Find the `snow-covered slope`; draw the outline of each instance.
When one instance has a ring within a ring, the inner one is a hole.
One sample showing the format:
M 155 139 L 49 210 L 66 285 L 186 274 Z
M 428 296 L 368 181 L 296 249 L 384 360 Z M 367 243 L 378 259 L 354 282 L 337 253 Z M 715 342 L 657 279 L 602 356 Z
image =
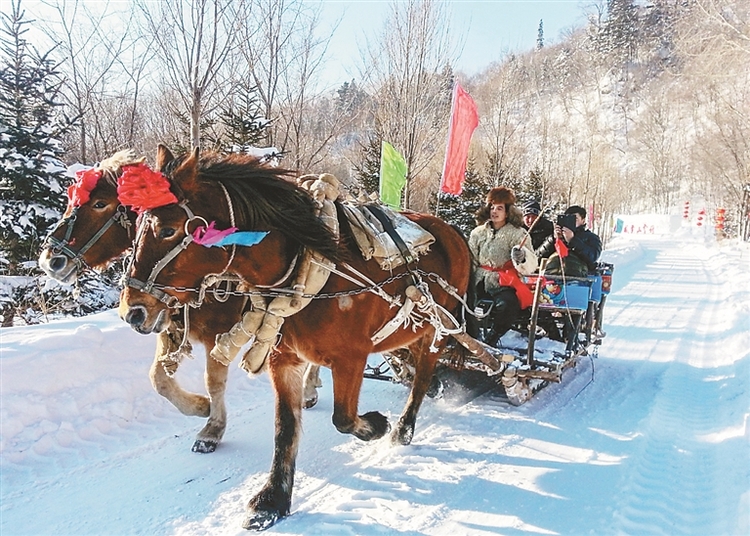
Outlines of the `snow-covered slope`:
M 750 534 L 750 286 L 747 275 L 750 253 L 745 243 L 710 244 L 688 235 L 614 240 L 603 257 L 618 264 L 605 314 L 607 336 L 596 359 L 585 358 L 559 385 L 549 386 L 522 408 L 511 407 L 493 390 L 473 398 L 461 387 L 441 400 L 425 400 L 412 446 L 395 448 L 385 439 L 370 444 L 339 434 L 331 424 L 332 402 L 330 376 L 325 371 L 319 404 L 305 413 L 292 515 L 267 531 L 272 534 L 717 534 Z M 152 390 L 147 377 L 155 339 L 134 333 L 111 312 L 1 332 L 0 535 L 25 534 L 192 534 L 242 534 L 243 506 L 264 481 L 272 455 L 273 397 L 267 377 L 248 378 L 233 365 L 228 390 L 229 423 L 224 441 L 214 454 L 195 454 L 189 450 L 203 420 L 183 416 Z M 366 380 L 360 405 L 361 412 L 378 409 L 395 419 L 406 401 L 407 389 L 398 385 Z M 195 361 L 184 363 L 176 376 L 183 385 L 202 393 L 203 352 L 198 348 Z

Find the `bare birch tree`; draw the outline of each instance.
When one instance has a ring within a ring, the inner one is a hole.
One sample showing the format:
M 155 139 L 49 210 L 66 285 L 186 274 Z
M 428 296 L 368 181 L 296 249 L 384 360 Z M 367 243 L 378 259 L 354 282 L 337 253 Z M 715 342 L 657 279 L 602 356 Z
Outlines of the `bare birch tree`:
M 364 58 L 363 76 L 375 101 L 374 119 L 382 132 L 382 137 L 403 154 L 409 170 L 404 198 L 404 207 L 427 211 L 430 198 L 437 192 L 439 180 L 425 172 L 437 157 L 444 154 L 447 129 L 449 122 L 451 90 L 451 66 L 455 58 L 450 39 L 450 27 L 446 5 L 435 0 L 392 1 L 389 15 L 378 38 L 367 42 Z
M 100 133 L 97 123 L 97 107 L 112 93 L 112 80 L 117 78 L 117 62 L 127 47 L 129 37 L 126 25 L 117 25 L 118 32 L 111 31 L 115 26 L 114 17 L 123 17 L 106 2 L 98 5 L 96 11 L 80 0 L 58 0 L 44 4 L 53 10 L 56 17 L 43 26 L 47 36 L 59 44 L 59 49 L 66 55 L 60 69 L 66 74 L 65 93 L 70 111 L 79 118 L 78 122 L 76 159 L 83 163 L 89 163 L 93 156 L 94 161 L 104 155 L 100 150 L 108 151 L 109 147 L 97 149 L 95 140 Z
M 135 0 L 144 18 L 147 34 L 153 41 L 164 69 L 165 81 L 178 97 L 190 122 L 190 143 L 192 147 L 200 146 L 201 136 L 200 121 L 212 111 L 206 108 L 212 103 L 220 90 L 227 90 L 221 84 L 222 69 L 235 44 L 239 18 L 238 14 L 243 12 L 244 0 L 178 0 L 174 2 L 151 2 L 147 0 Z
M 332 33 L 321 30 L 320 20 L 321 8 L 299 0 L 256 0 L 242 18 L 241 38 L 238 43 L 244 62 L 244 69 L 237 68 L 236 72 L 250 80 L 258 93 L 262 111 L 271 122 L 271 126 L 267 131 L 267 144 L 285 153 L 285 165 L 298 171 L 311 171 L 321 164 L 328 155 L 331 143 L 347 125 L 350 114 L 330 106 L 330 99 L 318 92 L 318 76 L 323 66 Z
M 479 131 L 485 143 L 485 149 L 489 162 L 488 166 L 496 187 L 504 175 L 514 169 L 518 171 L 520 156 L 517 143 L 523 135 L 524 127 L 528 119 L 527 100 L 522 96 L 528 88 L 520 76 L 520 71 L 516 58 L 512 58 L 503 64 L 489 70 L 488 74 L 476 80 L 474 94 L 479 110 L 479 114 L 482 119 Z

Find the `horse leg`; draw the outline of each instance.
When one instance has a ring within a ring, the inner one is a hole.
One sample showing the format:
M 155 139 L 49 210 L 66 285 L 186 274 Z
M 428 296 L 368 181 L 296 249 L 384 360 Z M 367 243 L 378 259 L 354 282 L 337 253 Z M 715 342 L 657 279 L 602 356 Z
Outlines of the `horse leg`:
M 439 356 L 439 352 L 429 352 L 434 330 L 429 328 L 427 333 L 409 347 L 415 362 L 415 374 L 410 393 L 407 403 L 391 435 L 391 443 L 405 445 L 410 444 L 413 437 L 418 412 L 425 395 L 431 383 L 437 361 Z
M 276 396 L 275 441 L 273 461 L 268 480 L 261 490 L 249 501 L 247 515 L 243 523 L 244 529 L 263 530 L 271 526 L 280 518 L 288 515 L 290 510 L 296 459 L 301 428 L 303 377 L 305 370 L 305 363 L 292 353 L 278 353 L 269 357 L 269 373 Z
M 205 383 L 210 402 L 210 412 L 207 423 L 198 434 L 192 448 L 192 452 L 207 453 L 214 452 L 218 444 L 223 437 L 226 428 L 227 416 L 225 401 L 225 393 L 229 367 L 222 364 L 209 356 L 214 343 L 208 344 L 204 343 L 206 350 L 206 362 Z
M 306 368 L 304 377 L 303 406 L 306 409 L 312 408 L 317 404 L 318 398 L 317 388 L 322 387 L 322 383 L 319 376 L 320 366 L 309 363 Z
M 149 374 L 152 385 L 158 394 L 166 398 L 184 415 L 206 417 L 210 416 L 210 401 L 208 397 L 188 392 L 182 389 L 173 377 L 167 375 L 161 362 L 160 358 L 171 345 L 167 332 L 162 332 L 158 335 L 155 356 Z
M 334 410 L 332 420 L 334 425 L 339 432 L 351 434 L 360 439 L 367 441 L 378 439 L 388 433 L 390 426 L 386 417 L 377 411 L 369 412 L 363 415 L 357 415 L 359 397 L 367 354 L 361 360 L 353 359 L 351 353 L 336 359 L 331 358 L 332 366 L 331 366 L 334 397 Z

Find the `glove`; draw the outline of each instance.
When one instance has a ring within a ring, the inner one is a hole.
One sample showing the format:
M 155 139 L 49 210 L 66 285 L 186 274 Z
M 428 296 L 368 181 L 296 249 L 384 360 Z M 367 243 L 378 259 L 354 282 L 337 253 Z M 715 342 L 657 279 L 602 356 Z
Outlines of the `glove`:
M 515 264 L 521 264 L 525 262 L 526 256 L 524 250 L 516 244 L 511 250 L 511 258 Z

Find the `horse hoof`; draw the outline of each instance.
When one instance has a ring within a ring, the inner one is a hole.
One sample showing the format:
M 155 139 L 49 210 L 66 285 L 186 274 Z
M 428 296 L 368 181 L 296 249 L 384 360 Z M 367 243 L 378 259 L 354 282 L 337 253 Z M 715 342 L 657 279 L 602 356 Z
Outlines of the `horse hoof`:
M 192 452 L 203 453 L 211 453 L 215 451 L 219 442 L 211 440 L 203 440 L 199 439 L 194 442 L 192 448 Z
M 265 530 L 275 524 L 280 518 L 279 513 L 275 511 L 253 511 L 248 514 L 243 522 L 243 528 L 247 530 L 261 531 Z
M 309 409 L 313 407 L 317 404 L 318 400 L 318 397 L 317 392 L 315 395 L 311 397 L 304 400 L 303 405 L 304 409 Z
M 404 446 L 408 446 L 412 442 L 414 431 L 414 427 L 399 427 L 395 429 L 390 441 L 395 445 L 399 444 Z
M 372 411 L 360 416 L 362 420 L 366 421 L 368 424 L 367 430 L 363 430 L 358 434 L 354 434 L 361 439 L 367 441 L 378 439 L 384 436 L 391 430 L 391 426 L 387 418 L 387 417 L 376 411 Z
M 439 399 L 443 397 L 444 391 L 444 385 L 441 379 L 437 375 L 433 375 L 431 382 L 426 393 L 426 396 L 433 399 Z

